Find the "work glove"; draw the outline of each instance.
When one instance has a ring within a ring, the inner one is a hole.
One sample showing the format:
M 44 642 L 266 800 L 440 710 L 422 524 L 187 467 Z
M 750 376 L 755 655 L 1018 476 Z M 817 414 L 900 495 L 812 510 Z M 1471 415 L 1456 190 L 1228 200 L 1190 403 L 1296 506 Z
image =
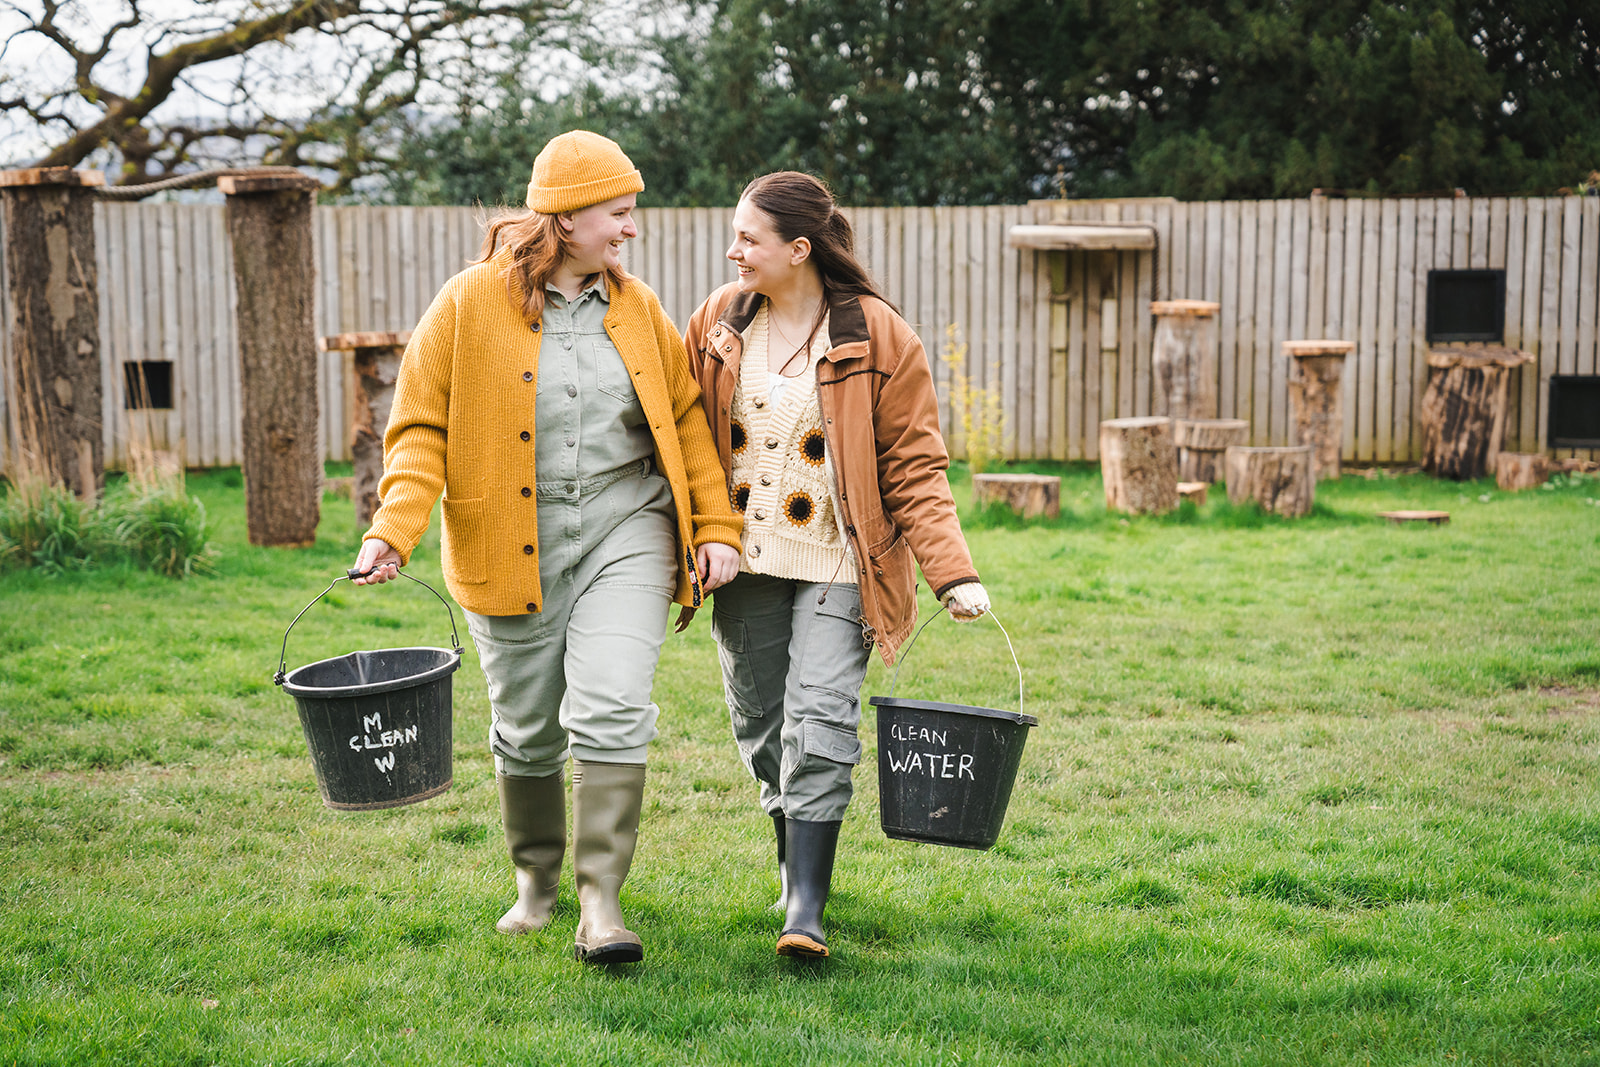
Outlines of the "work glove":
M 952 618 L 959 622 L 971 621 L 980 617 L 990 609 L 990 601 L 988 595 L 981 583 L 969 582 L 953 587 L 944 597 L 943 604 L 949 611 Z

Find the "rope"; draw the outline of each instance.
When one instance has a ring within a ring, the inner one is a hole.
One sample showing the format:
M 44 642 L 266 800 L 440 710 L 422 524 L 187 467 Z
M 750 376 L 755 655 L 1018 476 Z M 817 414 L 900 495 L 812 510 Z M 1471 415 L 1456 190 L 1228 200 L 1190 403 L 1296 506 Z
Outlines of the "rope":
M 111 200 L 139 200 L 159 192 L 175 189 L 195 187 L 214 183 L 217 178 L 227 176 L 264 177 L 302 176 L 302 172 L 295 167 L 273 166 L 214 168 L 175 176 L 151 182 L 127 186 L 98 186 L 93 188 L 94 195 Z

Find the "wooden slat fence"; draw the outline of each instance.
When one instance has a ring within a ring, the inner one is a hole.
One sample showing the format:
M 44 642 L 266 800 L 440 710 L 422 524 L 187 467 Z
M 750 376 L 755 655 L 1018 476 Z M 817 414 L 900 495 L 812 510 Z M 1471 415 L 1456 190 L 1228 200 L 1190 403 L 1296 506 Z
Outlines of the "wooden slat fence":
M 1345 459 L 1350 462 L 1408 462 L 1420 454 L 1428 269 L 1502 267 L 1506 272 L 1506 343 L 1539 357 L 1514 378 L 1506 448 L 1533 451 L 1542 446 L 1550 374 L 1598 374 L 1596 315 L 1600 292 L 1600 198 L 1325 200 L 1183 203 L 1165 199 L 1035 202 L 1026 206 L 856 209 L 850 212 L 863 260 L 923 339 L 942 390 L 949 384 L 941 354 L 953 324 L 969 347 L 966 370 L 973 383 L 1000 391 L 1013 458 L 1096 459 L 1099 420 L 1151 411 L 1151 299 L 1196 298 L 1218 301 L 1220 416 L 1250 419 L 1255 444 L 1284 443 L 1289 423 L 1283 339 L 1333 337 L 1357 342 L 1345 373 Z M 221 206 L 105 203 L 96 207 L 107 457 L 120 465 L 132 417 L 147 418 L 157 445 L 181 450 L 189 466 L 232 465 L 240 461 L 238 378 L 231 254 Z M 318 334 L 409 329 L 445 279 L 477 254 L 482 214 L 467 208 L 319 207 L 315 212 Z M 680 326 L 705 295 L 734 276 L 725 257 L 732 209 L 640 209 L 640 238 L 629 246 L 629 267 L 653 286 Z M 1155 251 L 1040 252 L 1006 247 L 1010 226 L 1056 220 L 1148 221 L 1159 234 Z M 329 458 L 348 458 L 349 356 L 321 354 L 321 435 Z M 134 412 L 124 409 L 122 363 L 143 360 L 171 361 L 175 398 L 170 411 Z M 0 384 L 9 376 L 9 308 L 0 347 Z M 8 297 L 0 264 L 0 308 Z

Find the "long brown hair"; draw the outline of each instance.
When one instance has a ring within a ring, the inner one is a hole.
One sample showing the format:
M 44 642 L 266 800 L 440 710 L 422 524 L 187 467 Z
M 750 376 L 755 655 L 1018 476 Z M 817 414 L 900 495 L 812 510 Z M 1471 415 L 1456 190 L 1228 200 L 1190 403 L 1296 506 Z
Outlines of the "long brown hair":
M 571 239 L 559 224 L 557 215 L 528 211 L 523 213 L 503 215 L 486 223 L 485 236 L 476 263 L 488 261 L 501 246 L 511 250 L 512 262 L 505 274 L 508 298 L 516 305 L 520 301 L 520 310 L 525 321 L 530 326 L 541 318 L 545 302 L 545 287 L 563 261 L 571 254 Z M 604 272 L 609 285 L 620 292 L 625 280 L 625 274 L 608 266 Z
M 811 245 L 810 259 L 818 267 L 825 295 L 870 295 L 889 304 L 855 254 L 853 246 L 853 227 L 838 207 L 831 192 L 821 180 L 803 172 L 784 171 L 767 174 L 750 182 L 740 196 L 771 218 L 779 236 L 785 243 L 805 237 Z

